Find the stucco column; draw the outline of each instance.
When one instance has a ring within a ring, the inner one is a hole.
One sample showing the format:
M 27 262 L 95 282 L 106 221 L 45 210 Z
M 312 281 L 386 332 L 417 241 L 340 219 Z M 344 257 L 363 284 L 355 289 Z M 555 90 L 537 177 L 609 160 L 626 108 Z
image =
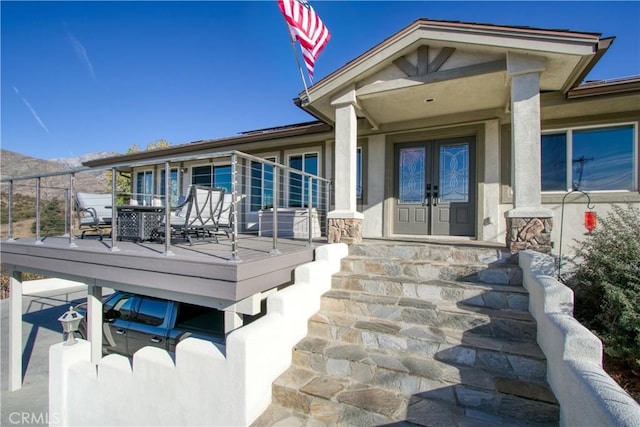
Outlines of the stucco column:
M 478 206 L 482 209 L 478 214 L 478 240 L 485 241 L 496 241 L 500 240 L 500 212 L 499 207 L 500 201 L 500 169 L 495 166 L 500 164 L 500 125 L 498 119 L 484 122 L 484 172 L 481 180 L 478 184 Z
M 103 320 L 102 287 L 92 284 L 88 284 L 87 293 L 87 314 L 88 318 L 86 319 L 87 331 L 87 338 L 91 345 L 91 359 L 92 363 L 98 363 L 102 357 L 102 340 L 103 336 L 102 331 Z
M 9 352 L 8 356 L 9 362 L 9 382 L 8 387 L 9 391 L 14 391 L 20 389 L 22 385 L 22 352 L 23 348 L 22 331 L 23 284 L 22 283 L 22 273 L 7 266 L 9 273 L 9 290 L 10 294 L 9 299 Z
M 335 127 L 335 151 L 334 182 L 335 210 L 328 213 L 329 226 L 328 237 L 329 243 L 349 242 L 358 242 L 362 240 L 362 223 L 363 215 L 357 211 L 356 198 L 356 171 L 357 149 L 357 119 L 355 109 L 356 99 L 354 86 L 345 93 L 333 99 L 331 104 L 335 109 L 336 120 Z
M 553 211 L 541 207 L 541 151 L 540 74 L 545 70 L 545 59 L 539 57 L 509 53 L 507 57 L 507 74 L 511 82 L 512 161 L 513 209 L 506 213 L 507 223 L 507 246 L 513 251 L 525 249 L 532 249 L 547 253 L 551 250 L 550 236 L 552 224 Z

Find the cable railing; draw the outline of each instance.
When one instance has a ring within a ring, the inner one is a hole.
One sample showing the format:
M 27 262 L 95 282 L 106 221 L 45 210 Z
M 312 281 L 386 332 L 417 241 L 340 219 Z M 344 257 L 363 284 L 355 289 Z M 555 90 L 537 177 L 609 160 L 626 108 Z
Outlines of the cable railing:
M 174 255 L 173 247 L 183 243 L 177 223 L 180 215 L 184 216 L 192 186 L 217 189 L 222 196 L 219 204 L 220 212 L 216 229 L 194 227 L 194 238 L 185 233 L 189 243 L 197 242 L 201 237 L 228 238 L 231 244 L 230 261 L 240 261 L 239 242 L 249 246 L 252 239 L 271 240 L 270 254 L 280 254 L 279 245 L 283 239 L 301 240 L 312 246 L 314 241 L 327 240 L 327 215 L 331 201 L 331 182 L 317 175 L 320 166 L 313 157 L 287 165 L 237 151 L 156 159 L 115 165 L 109 168 L 83 168 L 47 174 L 2 178 L 3 204 L 3 236 L 9 241 L 15 241 L 16 213 L 22 218 L 31 210 L 36 244 L 41 245 L 48 236 L 66 237 L 70 247 L 78 247 L 76 240 L 94 234 L 106 242 L 109 251 L 119 251 L 119 242 L 126 240 L 157 242 L 164 245 L 162 253 L 167 256 Z M 111 183 L 102 183 L 103 191 L 91 190 L 78 183 L 86 181 L 79 178 L 88 173 L 94 174 L 99 170 L 111 172 Z M 16 205 L 16 197 L 24 198 L 25 194 L 31 194 L 30 206 Z M 127 177 L 127 191 L 123 191 L 121 178 L 124 173 Z M 43 227 L 44 221 L 56 223 L 57 227 Z M 42 181 L 54 179 L 55 186 Z

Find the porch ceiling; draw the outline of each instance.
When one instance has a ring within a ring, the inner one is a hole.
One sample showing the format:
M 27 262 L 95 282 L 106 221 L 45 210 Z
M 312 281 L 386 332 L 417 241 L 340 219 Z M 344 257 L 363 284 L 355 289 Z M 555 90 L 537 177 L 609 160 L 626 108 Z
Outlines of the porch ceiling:
M 366 117 L 374 127 L 390 123 L 498 108 L 503 111 L 509 106 L 510 82 L 506 72 L 509 54 L 528 55 L 543 58 L 545 66 L 540 76 L 540 91 L 567 91 L 590 64 L 598 49 L 599 35 L 550 30 L 418 20 L 309 88 L 309 99 L 301 93 L 302 107 L 330 123 L 335 123 L 335 112 L 332 101 L 352 89 L 356 90 L 356 110 L 359 117 Z
M 386 91 L 375 92 L 356 97 L 362 110 L 374 121 L 381 124 L 398 122 L 439 116 L 456 114 L 479 110 L 505 108 L 509 101 L 509 88 L 506 84 L 506 74 L 504 71 L 453 80 L 434 82 L 428 84 L 420 83 Z

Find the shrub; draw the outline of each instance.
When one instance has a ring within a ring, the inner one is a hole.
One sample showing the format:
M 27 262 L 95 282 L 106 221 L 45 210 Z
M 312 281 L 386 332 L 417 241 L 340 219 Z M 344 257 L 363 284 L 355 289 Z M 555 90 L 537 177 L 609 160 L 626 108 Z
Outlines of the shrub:
M 583 259 L 575 271 L 575 279 L 572 285 L 575 292 L 575 315 L 578 320 L 593 331 L 603 342 L 606 355 L 625 363 L 634 368 L 640 368 L 640 209 L 630 206 L 613 205 L 611 212 L 599 220 L 597 229 L 576 248 L 576 254 Z

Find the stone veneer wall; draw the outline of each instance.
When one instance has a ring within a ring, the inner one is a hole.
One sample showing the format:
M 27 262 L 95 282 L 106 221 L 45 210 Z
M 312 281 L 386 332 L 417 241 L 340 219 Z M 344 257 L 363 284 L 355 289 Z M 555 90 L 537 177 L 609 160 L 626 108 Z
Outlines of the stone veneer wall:
M 547 254 L 551 253 L 551 233 L 553 225 L 553 218 L 535 218 L 507 217 L 507 233 L 506 238 L 507 248 L 513 253 L 523 250 L 531 249 L 543 253 Z
M 354 218 L 328 218 L 328 243 L 358 243 L 362 242 L 362 220 Z
M 605 426 L 630 427 L 640 425 L 640 405 L 619 386 L 602 368 L 602 342 L 573 317 L 573 292 L 554 278 L 555 268 L 553 259 L 549 255 L 545 255 L 529 250 L 519 252 L 519 264 L 523 271 L 523 284 L 529 293 L 529 310 L 537 323 L 537 341 L 547 360 L 547 379 L 560 405 L 560 426 L 600 427 Z
M 225 346 L 189 337 L 179 343 L 174 356 L 159 348 L 145 347 L 134 354 L 133 363 L 125 356 L 109 355 L 101 359 L 97 366 L 91 362 L 90 343 L 83 340 L 72 346 L 65 346 L 61 343 L 53 345 L 49 352 L 49 414 L 55 414 L 61 426 L 123 426 L 130 425 L 149 426 L 208 425 L 243 426 L 251 424 L 271 403 L 272 382 L 290 366 L 293 346 L 307 335 L 308 319 L 320 309 L 321 296 L 331 288 L 331 276 L 340 270 L 340 260 L 349 253 L 346 244 L 320 246 L 316 250 L 316 261 L 295 268 L 295 284 L 269 296 L 267 300 L 267 315 L 229 334 Z

